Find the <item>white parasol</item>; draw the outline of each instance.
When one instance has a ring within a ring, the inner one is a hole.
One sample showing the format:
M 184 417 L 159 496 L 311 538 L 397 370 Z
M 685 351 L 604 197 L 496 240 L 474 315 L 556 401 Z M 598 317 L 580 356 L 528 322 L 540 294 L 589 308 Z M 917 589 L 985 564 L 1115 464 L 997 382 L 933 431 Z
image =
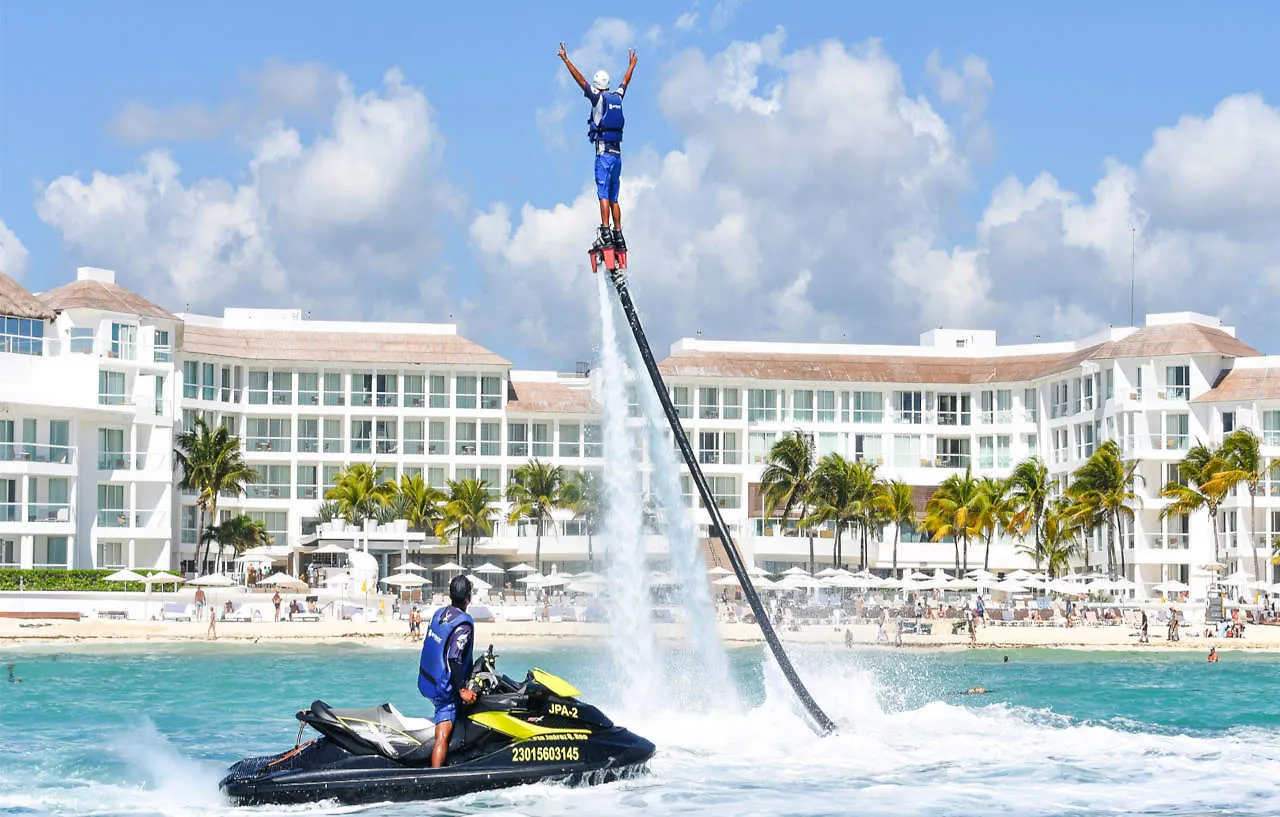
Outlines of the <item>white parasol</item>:
M 539 573 L 538 569 L 525 563 L 521 563 L 509 569 L 508 572 L 515 573 Z
M 474 569 L 473 573 L 486 574 L 502 574 L 506 572 L 503 568 L 492 563 L 487 562 Z

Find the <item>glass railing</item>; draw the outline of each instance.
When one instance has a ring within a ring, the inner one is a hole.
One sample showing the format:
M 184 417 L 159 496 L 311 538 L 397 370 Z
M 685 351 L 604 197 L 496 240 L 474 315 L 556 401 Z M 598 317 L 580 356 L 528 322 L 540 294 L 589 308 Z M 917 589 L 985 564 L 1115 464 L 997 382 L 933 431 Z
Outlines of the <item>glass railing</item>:
M 101 509 L 97 511 L 96 523 L 98 527 L 107 528 L 124 528 L 130 526 L 130 515 L 128 511 L 123 509 Z
M 343 453 L 343 442 L 340 440 L 325 440 L 323 444 L 323 451 L 326 453 Z
M 0 522 L 18 522 L 21 518 L 21 503 L 0 503 Z
M 376 444 L 377 453 L 382 454 L 393 454 L 397 452 L 398 446 L 397 441 L 379 440 Z
M 372 393 L 352 393 L 352 406 L 368 406 L 372 405 Z
M 318 392 L 299 392 L 298 397 L 298 405 L 319 405 L 319 399 Z
M 173 358 L 173 355 L 171 347 L 165 346 L 156 346 L 153 350 L 153 358 L 154 362 L 172 362 Z
M 936 467 L 949 468 L 965 468 L 969 466 L 970 460 L 970 455 L 964 455 L 944 454 L 937 456 L 935 463 Z
M 313 439 L 299 439 L 297 445 L 297 451 L 300 453 L 314 453 L 318 452 L 318 442 Z
M 34 503 L 27 506 L 27 521 L 45 523 L 66 523 L 72 521 L 70 503 Z
M 247 498 L 268 498 L 273 499 L 288 498 L 289 486 L 255 484 L 247 486 L 246 491 Z
M 100 393 L 98 397 L 98 403 L 101 405 L 124 405 L 129 402 L 126 395 L 117 393 Z
M 107 471 L 112 470 L 126 470 L 130 468 L 130 455 L 124 452 L 100 452 L 98 456 L 97 470 Z
M 425 453 L 425 444 L 421 441 L 406 441 L 404 445 L 405 453 L 411 455 L 420 455 Z
M 74 464 L 75 448 L 70 446 L 52 445 L 42 445 L 11 443 L 2 443 L 0 447 L 0 461 L 37 462 L 59 464 Z
M 425 406 L 425 396 L 420 394 L 406 394 L 404 401 L 405 407 L 416 408 L 421 408 Z
M 297 498 L 313 500 L 318 498 L 318 489 L 314 486 L 298 486 L 297 491 Z
M 1185 533 L 1170 533 L 1166 534 L 1154 534 L 1149 537 L 1150 546 L 1155 549 L 1189 549 L 1189 534 Z

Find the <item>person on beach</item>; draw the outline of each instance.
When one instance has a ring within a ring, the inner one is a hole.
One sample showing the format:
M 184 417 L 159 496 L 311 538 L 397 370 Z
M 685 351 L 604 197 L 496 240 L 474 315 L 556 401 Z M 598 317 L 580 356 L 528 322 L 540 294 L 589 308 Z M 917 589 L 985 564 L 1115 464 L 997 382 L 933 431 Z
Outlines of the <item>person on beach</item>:
M 614 90 L 610 90 L 610 78 L 607 72 L 600 70 L 595 73 L 590 84 L 570 60 L 563 41 L 557 53 L 592 106 L 592 113 L 588 120 L 588 137 L 595 147 L 595 166 L 594 173 L 599 203 L 601 223 L 597 243 L 599 247 L 612 247 L 625 253 L 626 247 L 623 237 L 620 206 L 618 201 L 622 163 L 621 148 L 624 127 L 623 98 L 629 86 L 637 61 L 635 49 L 630 50 L 628 67 L 621 84 Z M 610 230 L 610 216 L 614 226 Z
M 1140 636 L 1139 643 L 1149 644 L 1148 623 L 1148 618 L 1145 611 L 1141 611 L 1140 632 Z
M 282 600 L 278 590 L 273 593 L 272 601 L 274 608 L 274 620 L 279 623 L 280 620 L 280 613 Z
M 435 740 L 432 753 L 432 768 L 439 768 L 445 764 L 451 734 L 459 703 L 474 704 L 477 694 L 466 686 L 471 671 L 474 634 L 474 621 L 466 611 L 472 595 L 472 585 L 466 576 L 458 575 L 449 584 L 450 604 L 436 611 L 429 625 L 422 650 L 417 684 L 421 694 L 431 700 L 434 706 Z
M 196 620 L 200 620 L 203 616 L 203 613 L 206 602 L 206 596 L 203 588 L 198 588 L 194 597 Z
M 216 627 L 217 614 L 215 609 L 210 609 L 209 614 L 209 624 L 206 635 L 206 640 L 217 640 Z

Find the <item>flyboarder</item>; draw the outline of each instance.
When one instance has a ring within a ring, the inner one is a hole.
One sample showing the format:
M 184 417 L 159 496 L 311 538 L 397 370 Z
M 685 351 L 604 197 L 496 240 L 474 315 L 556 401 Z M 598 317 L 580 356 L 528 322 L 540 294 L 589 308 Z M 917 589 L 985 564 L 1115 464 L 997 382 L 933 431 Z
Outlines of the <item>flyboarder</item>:
M 588 138 L 596 147 L 594 174 L 599 202 L 601 223 L 596 241 L 591 250 L 593 272 L 598 261 L 604 261 L 607 269 L 626 268 L 626 249 L 622 231 L 621 211 L 618 200 L 622 163 L 621 146 L 625 121 L 623 113 L 623 98 L 630 83 L 637 60 L 635 49 L 630 50 L 628 67 L 621 83 L 615 90 L 610 90 L 610 76 L 605 70 L 596 71 L 590 84 L 571 62 L 562 41 L 558 54 L 592 106 L 591 114 L 588 119 Z

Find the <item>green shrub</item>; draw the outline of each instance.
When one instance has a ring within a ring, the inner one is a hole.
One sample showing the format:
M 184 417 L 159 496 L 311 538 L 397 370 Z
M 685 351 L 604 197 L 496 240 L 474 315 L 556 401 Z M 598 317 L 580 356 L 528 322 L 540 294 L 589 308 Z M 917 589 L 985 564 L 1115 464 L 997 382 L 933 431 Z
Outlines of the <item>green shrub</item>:
M 103 579 L 114 572 L 110 570 L 16 569 L 0 569 L 0 591 L 16 591 L 20 589 L 30 591 L 143 591 L 147 585 L 140 582 L 108 582 Z M 135 571 L 142 575 L 149 575 L 158 571 Z

